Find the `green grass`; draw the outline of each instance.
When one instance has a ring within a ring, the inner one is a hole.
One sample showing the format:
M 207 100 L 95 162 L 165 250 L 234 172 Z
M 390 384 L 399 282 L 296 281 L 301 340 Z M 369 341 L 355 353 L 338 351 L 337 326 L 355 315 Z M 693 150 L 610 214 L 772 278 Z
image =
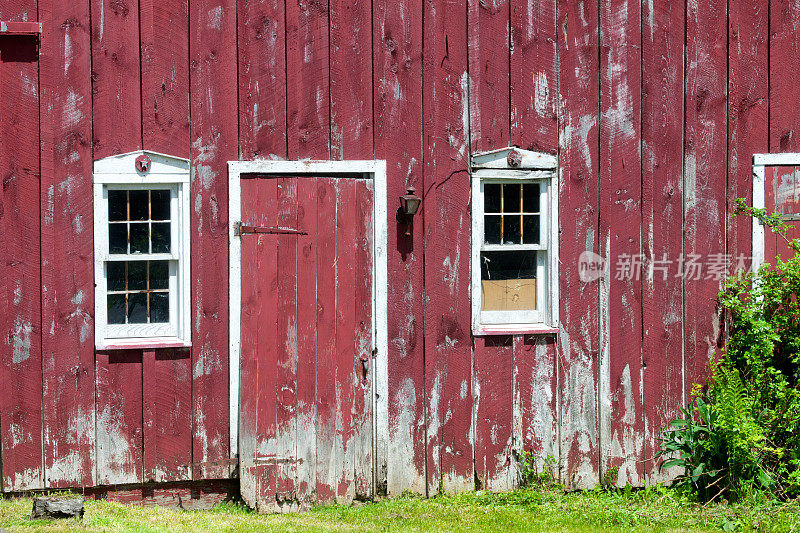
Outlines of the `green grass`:
M 617 492 L 597 491 L 570 493 L 547 489 L 521 490 L 506 494 L 494 495 L 482 492 L 428 499 L 405 497 L 356 507 L 342 506 L 321 507 L 298 515 L 259 515 L 238 504 L 224 504 L 207 511 L 192 511 L 118 504 L 106 501 L 87 501 L 85 518 L 81 521 L 70 520 L 50 521 L 29 519 L 32 503 L 30 498 L 0 499 L 0 527 L 15 531 L 120 531 L 155 532 L 179 530 L 200 531 L 486 531 L 493 533 L 505 531 L 548 532 L 644 532 L 729 531 L 800 532 L 800 502 L 784 504 L 766 502 L 735 505 L 717 504 L 701 506 L 672 491 L 658 487 L 649 489 Z

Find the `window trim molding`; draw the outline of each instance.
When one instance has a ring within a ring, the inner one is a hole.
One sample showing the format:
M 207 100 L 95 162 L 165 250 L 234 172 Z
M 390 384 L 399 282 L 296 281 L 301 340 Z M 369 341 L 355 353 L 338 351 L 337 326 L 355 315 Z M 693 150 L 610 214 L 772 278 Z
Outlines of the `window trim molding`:
M 794 153 L 765 153 L 753 155 L 753 174 L 752 207 L 758 209 L 764 209 L 766 205 L 765 194 L 765 166 L 800 166 L 800 153 Z M 765 261 L 765 227 L 758 219 L 753 219 L 751 239 L 752 249 L 752 270 L 756 271 Z
M 94 289 L 95 307 L 95 349 L 102 350 L 191 347 L 190 268 L 191 264 L 190 245 L 190 205 L 189 200 L 190 160 L 149 151 L 140 150 L 96 160 L 93 166 L 93 192 L 94 236 L 93 245 L 95 285 Z M 107 251 L 108 222 L 107 205 L 104 199 L 104 190 L 108 187 L 130 186 L 136 188 L 148 188 L 159 185 L 168 185 L 177 190 L 177 211 L 172 221 L 177 249 L 171 253 L 178 262 L 176 278 L 175 305 L 177 312 L 175 323 L 176 335 L 163 336 L 129 337 L 112 338 L 108 337 L 109 326 L 106 322 L 105 298 L 106 294 L 104 268 L 109 255 Z M 144 154 L 151 159 L 150 168 L 145 172 L 138 171 L 135 166 L 136 159 Z
M 373 444 L 375 462 L 374 477 L 386 469 L 389 443 L 388 428 L 388 310 L 387 257 L 388 235 L 387 194 L 387 166 L 385 160 L 347 160 L 343 161 L 285 160 L 228 161 L 229 193 L 228 197 L 229 235 L 229 374 L 230 458 L 238 458 L 240 368 L 241 346 L 241 239 L 236 234 L 236 222 L 241 219 L 241 175 L 248 174 L 293 175 L 299 178 L 316 177 L 322 174 L 332 177 L 350 177 L 355 173 L 373 179 L 373 284 L 372 323 L 374 344 L 372 392 L 373 402 L 372 419 L 374 439 Z
M 474 154 L 470 168 L 471 182 L 471 215 L 472 219 L 470 275 L 472 333 L 477 336 L 519 334 L 554 334 L 558 332 L 559 314 L 558 260 L 559 256 L 558 192 L 557 156 L 547 153 L 530 151 L 512 147 Z M 546 248 L 547 258 L 545 266 L 546 272 L 545 301 L 543 310 L 544 320 L 540 322 L 520 323 L 485 324 L 481 320 L 481 283 L 480 254 L 482 247 L 478 240 L 483 230 L 483 208 L 480 201 L 482 197 L 482 183 L 490 180 L 519 181 L 543 181 L 547 183 L 547 212 L 544 218 L 548 225 L 547 234 L 548 242 Z M 511 159 L 515 159 L 520 163 L 511 167 Z

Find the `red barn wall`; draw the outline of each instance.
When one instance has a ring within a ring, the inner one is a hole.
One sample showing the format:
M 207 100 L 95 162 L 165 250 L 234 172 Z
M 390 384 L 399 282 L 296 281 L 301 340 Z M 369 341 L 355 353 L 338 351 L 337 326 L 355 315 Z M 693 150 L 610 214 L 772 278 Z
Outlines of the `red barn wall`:
M 41 39 L 0 35 L 0 177 L 0 265 L 0 414 L 2 491 L 226 478 L 234 475 L 228 429 L 227 160 L 264 158 L 386 159 L 389 206 L 412 184 L 425 199 L 408 238 L 389 213 L 389 444 L 386 466 L 379 466 L 380 491 L 423 493 L 513 486 L 522 451 L 531 451 L 572 487 L 589 487 L 611 471 L 622 484 L 661 479 L 654 459 L 659 433 L 706 373 L 707 359 L 720 345 L 721 329 L 715 297 L 722 281 L 704 276 L 697 279 L 647 274 L 655 259 L 750 253 L 750 222 L 732 215 L 733 198 L 750 196 L 752 153 L 799 150 L 793 72 L 800 7 L 788 1 L 497 0 L 456 2 L 440 0 L 194 0 L 0 0 L 0 21 L 42 21 Z M 191 158 L 192 350 L 94 351 L 92 161 L 139 148 Z M 470 325 L 470 154 L 510 145 L 558 154 L 560 169 L 560 332 L 554 336 L 472 336 Z M 609 258 L 643 253 L 645 276 L 625 280 L 611 274 L 591 282 L 580 281 L 578 258 L 585 249 Z

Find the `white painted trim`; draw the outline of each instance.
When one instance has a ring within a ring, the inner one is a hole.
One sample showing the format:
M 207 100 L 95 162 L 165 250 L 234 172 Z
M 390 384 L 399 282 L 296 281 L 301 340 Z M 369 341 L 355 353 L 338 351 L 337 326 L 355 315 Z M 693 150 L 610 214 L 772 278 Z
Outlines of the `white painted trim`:
M 550 229 L 549 238 L 549 282 L 547 298 L 548 298 L 548 314 L 546 318 L 547 325 L 557 330 L 559 326 L 559 280 L 559 267 L 560 263 L 559 246 L 559 193 L 560 187 L 558 173 L 554 171 L 553 176 L 549 183 L 548 192 L 549 200 L 548 204 Z
M 373 362 L 373 397 L 374 401 L 373 418 L 375 462 L 373 475 L 386 470 L 388 451 L 388 293 L 387 247 L 388 238 L 386 162 L 381 160 L 345 161 L 292 161 L 265 160 L 261 161 L 232 161 L 228 162 L 229 182 L 229 210 L 230 274 L 229 278 L 230 330 L 229 362 L 230 388 L 230 447 L 232 459 L 238 456 L 241 337 L 241 246 L 239 238 L 234 235 L 234 223 L 241 219 L 241 193 L 240 180 L 242 174 L 289 174 L 301 177 L 305 174 L 323 174 L 342 177 L 355 174 L 370 175 L 374 181 L 373 194 L 373 336 L 376 352 Z M 378 480 L 374 479 L 373 488 L 377 486 Z
M 753 175 L 752 208 L 765 209 L 765 166 L 800 166 L 800 153 L 768 153 L 764 154 L 753 154 Z M 765 226 L 758 220 L 754 218 L 752 226 L 752 270 L 756 270 L 765 262 Z
M 554 179 L 555 170 L 522 170 L 494 169 L 481 168 L 472 170 L 473 175 L 484 179 L 484 181 L 490 181 L 493 179 L 500 181 L 518 180 L 525 181 L 540 179 Z M 503 170 L 502 177 L 498 177 L 498 170 Z
M 137 151 L 95 161 L 93 179 L 94 237 L 95 295 L 95 346 L 97 350 L 132 348 L 144 348 L 167 345 L 191 347 L 190 264 L 190 244 L 189 164 L 187 160 L 153 152 Z M 106 324 L 106 290 L 104 268 L 107 261 L 112 259 L 125 260 L 167 259 L 178 262 L 178 270 L 170 278 L 170 292 L 175 296 L 171 300 L 170 313 L 176 320 L 168 330 L 161 326 L 130 328 L 131 337 L 108 337 L 108 331 L 114 327 Z M 108 233 L 108 217 L 105 190 L 118 188 L 147 189 L 165 185 L 176 192 L 172 225 L 172 254 L 112 255 L 107 253 Z M 137 156 L 147 153 L 151 160 L 151 169 L 146 173 L 130 172 Z
M 294 161 L 272 160 L 260 160 L 256 161 L 232 161 L 228 162 L 229 173 L 245 174 L 250 173 L 289 174 L 329 173 L 334 174 L 376 174 L 383 168 L 385 174 L 385 162 L 376 160 L 328 161 L 308 160 Z
M 767 166 L 793 166 L 800 165 L 800 153 L 765 153 L 763 154 L 754 154 L 753 161 L 754 166 L 760 165 Z
M 234 162 L 228 162 L 229 186 L 228 192 L 229 204 L 228 208 L 229 218 L 228 222 L 229 230 L 229 437 L 230 459 L 238 459 L 239 406 L 240 368 L 241 346 L 241 241 L 235 234 L 235 222 L 241 221 L 241 194 L 240 173 L 233 168 Z
M 111 175 L 130 174 L 134 176 L 145 177 L 166 174 L 188 174 L 190 169 L 190 161 L 186 159 L 147 150 L 139 150 L 132 152 L 110 156 L 94 162 L 93 169 L 94 174 Z M 139 172 L 135 166 L 135 159 L 142 155 L 147 155 L 151 161 L 150 169 L 145 173 Z M 176 181 L 173 177 L 171 182 Z
M 477 153 L 472 156 L 472 169 L 509 169 L 514 168 L 522 170 L 539 169 L 555 169 L 557 166 L 557 159 L 556 155 L 543 152 L 536 152 L 514 147 L 504 148 L 485 152 Z M 520 156 L 520 164 L 516 167 L 510 167 L 508 164 L 508 155 L 512 150 L 516 151 Z
M 763 264 L 765 256 L 765 229 L 763 223 L 754 217 L 752 225 L 752 269 L 755 271 Z M 753 169 L 753 185 L 752 196 L 753 208 L 761 209 L 765 209 L 765 168 L 764 164 L 754 164 Z M 753 160 L 763 159 L 756 155 Z M 781 154 L 761 154 L 764 155 L 783 155 Z

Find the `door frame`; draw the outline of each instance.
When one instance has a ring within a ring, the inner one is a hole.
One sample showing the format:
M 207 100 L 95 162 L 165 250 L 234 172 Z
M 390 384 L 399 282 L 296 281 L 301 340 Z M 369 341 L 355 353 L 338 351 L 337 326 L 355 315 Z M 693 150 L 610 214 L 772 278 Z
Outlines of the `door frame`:
M 752 207 L 758 209 L 765 209 L 765 166 L 800 166 L 800 153 L 767 153 L 753 155 L 753 176 Z M 765 259 L 765 229 L 762 223 L 754 218 L 752 226 L 752 270 L 756 271 L 763 263 Z
M 291 175 L 299 178 L 330 177 L 351 177 L 355 174 L 361 174 L 364 178 L 373 180 L 373 291 L 372 314 L 373 349 L 372 410 L 373 447 L 373 494 L 378 486 L 378 472 L 386 472 L 388 448 L 388 377 L 387 254 L 388 225 L 387 212 L 386 160 L 317 161 L 307 160 L 300 161 L 262 160 L 258 161 L 228 161 L 229 187 L 228 193 L 229 249 L 229 371 L 230 459 L 239 459 L 239 431 L 241 332 L 241 238 L 235 234 L 235 223 L 241 219 L 241 177 L 245 174 Z

